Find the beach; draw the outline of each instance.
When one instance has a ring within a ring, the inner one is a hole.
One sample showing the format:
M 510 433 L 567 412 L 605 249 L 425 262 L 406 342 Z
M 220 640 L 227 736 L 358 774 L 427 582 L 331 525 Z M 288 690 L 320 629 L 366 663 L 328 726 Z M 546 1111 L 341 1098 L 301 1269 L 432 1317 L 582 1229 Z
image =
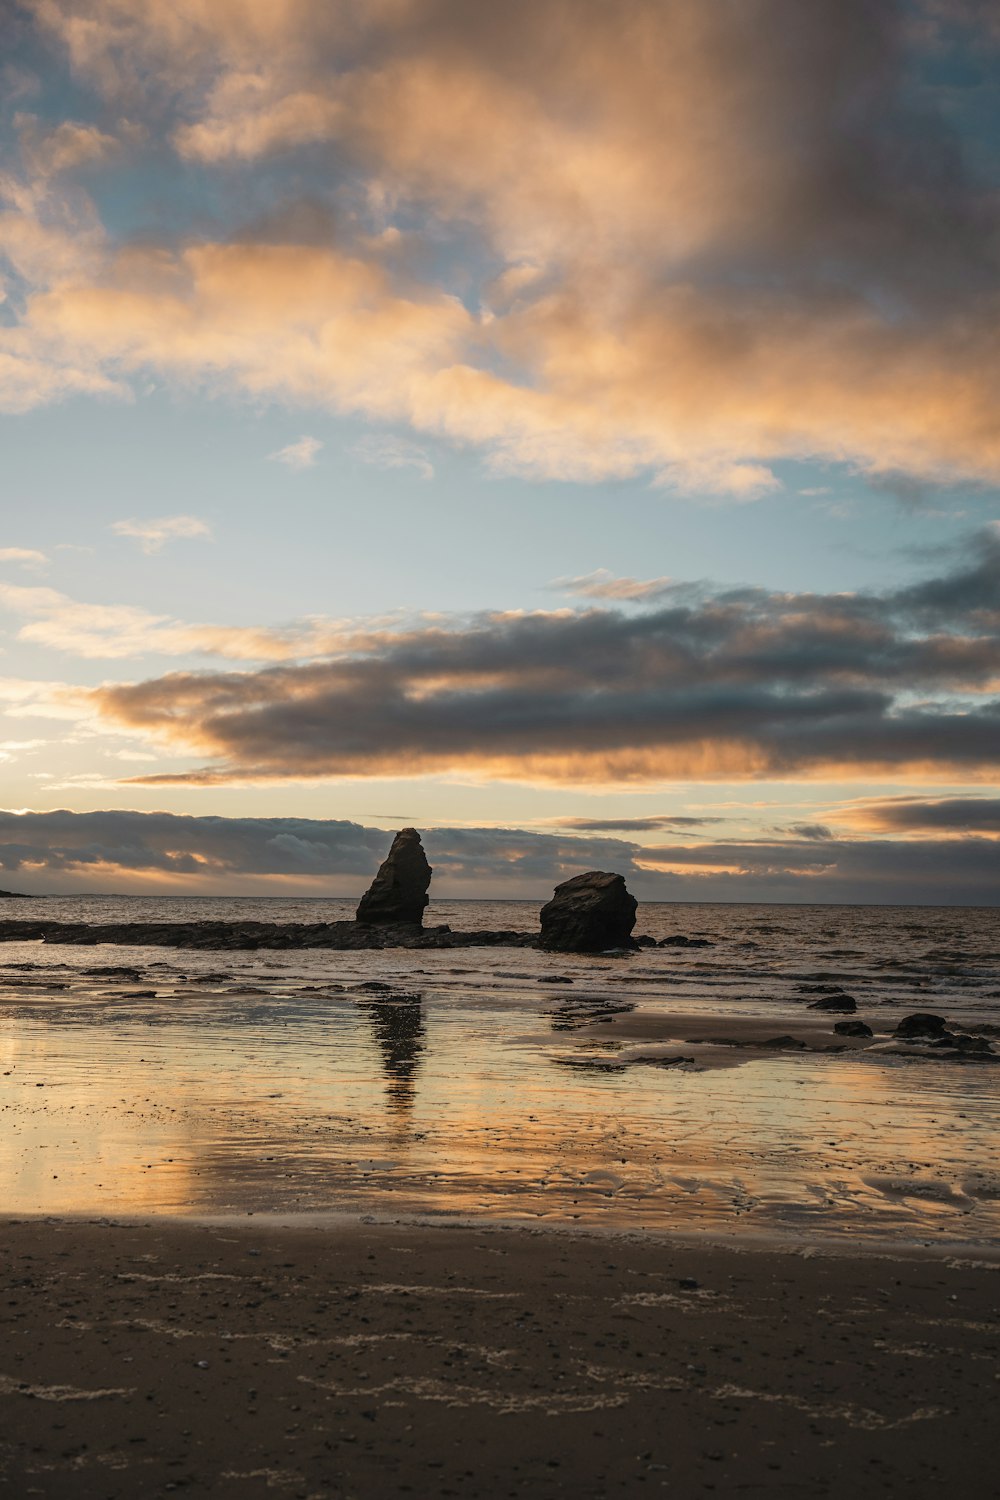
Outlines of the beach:
M 638 1237 L 476 1227 L 286 1223 L 255 1218 L 208 1223 L 27 1220 L 3 1225 L 2 1479 L 11 1494 L 116 1500 L 173 1493 L 243 1497 L 409 1494 L 426 1495 L 778 1494 L 795 1496 L 994 1495 L 998 1280 L 995 1269 L 951 1260 L 739 1251 Z
M 0 788 L 0 1500 L 273 1500 L 637 1495 L 1000 1500 L 995 1453 L 1000 1232 L 1000 0 L 327 0 L 0 0 Z
M 994 1495 L 990 1421 L 997 1374 L 1000 1087 L 994 1044 L 1000 978 L 990 911 L 727 907 L 642 907 L 639 926 L 662 944 L 625 955 L 549 954 L 530 947 L 449 950 L 179 952 L 157 946 L 10 941 L 0 947 L 0 1173 L 3 1183 L 2 1479 L 12 1494 L 62 1498 L 164 1495 L 586 1494 Z M 79 922 L 191 920 L 194 904 L 89 900 L 56 914 Z M 899 1019 L 919 1009 L 985 1038 L 985 1053 L 899 1038 Z M 468 902 L 441 912 L 455 930 L 529 930 L 533 908 Z M 308 923 L 311 911 L 255 905 L 254 919 Z M 248 902 L 214 903 L 211 921 L 246 922 Z M 866 1022 L 870 1036 L 838 1033 L 844 1015 Z

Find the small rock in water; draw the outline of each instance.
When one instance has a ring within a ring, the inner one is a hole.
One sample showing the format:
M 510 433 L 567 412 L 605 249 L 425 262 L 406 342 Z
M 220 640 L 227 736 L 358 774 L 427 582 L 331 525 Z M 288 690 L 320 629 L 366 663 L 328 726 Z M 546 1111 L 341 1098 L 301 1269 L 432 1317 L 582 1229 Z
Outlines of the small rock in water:
M 835 1033 L 843 1036 L 870 1037 L 874 1035 L 873 1031 L 865 1022 L 858 1020 L 835 1022 L 833 1029 Z
M 944 1018 L 931 1013 L 915 1013 L 903 1018 L 898 1024 L 893 1034 L 897 1039 L 924 1040 L 946 1036 L 946 1022 Z
M 857 1010 L 857 1003 L 853 996 L 842 994 L 826 996 L 810 1003 L 807 1008 L 830 1012 L 853 1013 Z

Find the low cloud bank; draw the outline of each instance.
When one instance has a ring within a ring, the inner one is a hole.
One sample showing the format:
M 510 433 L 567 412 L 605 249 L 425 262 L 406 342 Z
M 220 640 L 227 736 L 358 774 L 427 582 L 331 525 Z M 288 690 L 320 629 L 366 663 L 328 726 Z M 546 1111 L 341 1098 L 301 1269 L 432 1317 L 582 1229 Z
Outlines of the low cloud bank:
M 430 828 L 423 837 L 435 873 L 432 898 L 490 896 L 543 900 L 556 882 L 592 867 L 621 871 L 640 900 L 911 902 L 922 904 L 998 904 L 997 841 L 979 837 L 859 840 L 786 837 L 759 841 L 639 844 L 627 840 L 499 828 Z M 135 891 L 189 894 L 358 895 L 389 848 L 390 832 L 344 820 L 202 817 L 128 811 L 0 813 L 0 865 L 5 883 L 30 892 Z

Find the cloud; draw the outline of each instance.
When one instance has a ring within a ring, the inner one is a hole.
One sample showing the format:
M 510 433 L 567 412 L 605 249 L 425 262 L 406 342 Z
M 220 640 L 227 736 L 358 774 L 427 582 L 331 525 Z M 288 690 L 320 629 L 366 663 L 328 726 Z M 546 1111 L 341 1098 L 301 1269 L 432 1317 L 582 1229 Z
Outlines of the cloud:
M 969 837 L 925 840 L 807 840 L 701 844 L 694 846 L 665 845 L 643 851 L 642 863 L 670 875 L 689 879 L 697 870 L 697 885 L 718 899 L 915 903 L 922 904 L 997 904 L 996 840 Z
M 68 684 L 19 678 L 0 677 L 0 706 L 7 718 L 48 718 L 75 721 L 85 719 L 90 711 L 85 692 Z
M 405 439 L 389 435 L 379 436 L 374 435 L 362 439 L 351 448 L 350 452 L 364 463 L 384 469 L 397 469 L 414 468 L 424 480 L 432 480 L 436 471 L 425 450 Z
M 624 874 L 631 888 L 644 900 L 753 899 L 916 901 L 996 903 L 995 842 L 973 838 L 895 842 L 774 840 L 757 844 L 672 844 L 649 849 L 618 838 L 587 838 L 506 828 L 428 828 L 423 836 L 434 873 L 432 896 L 494 892 L 543 901 L 556 883 L 589 868 L 611 868 Z M 0 813 L 0 867 L 20 885 L 38 889 L 160 889 L 192 893 L 254 891 L 360 894 L 386 852 L 392 832 L 335 819 L 198 817 L 116 810 L 82 813 L 61 811 Z
M 250 627 L 189 623 L 130 605 L 100 604 L 77 600 L 48 587 L 0 584 L 0 606 L 29 621 L 18 630 L 18 639 L 84 658 L 114 660 L 152 654 L 172 656 L 207 655 L 242 661 L 279 661 L 300 660 L 365 649 L 373 634 L 384 630 L 393 617 L 358 620 L 311 617 L 284 626 Z
M 46 566 L 49 560 L 46 554 L 38 550 L 15 547 L 0 548 L 0 562 L 11 562 L 17 564 L 27 571 L 36 571 Z
M 899 796 L 880 800 L 867 801 L 849 806 L 841 815 L 843 820 L 862 830 L 896 833 L 925 832 L 939 832 L 944 834 L 971 833 L 986 835 L 1000 835 L 1000 797 L 972 796 L 933 798 Z
M 644 581 L 626 577 L 620 578 L 603 568 L 586 575 L 556 579 L 548 587 L 575 597 L 628 602 L 644 602 L 662 597 L 670 591 L 674 581 L 666 576 Z
M 637 833 L 668 829 L 695 829 L 725 821 L 723 818 L 711 816 L 665 815 L 628 818 L 628 817 L 596 819 L 565 817 L 554 820 L 560 827 L 568 831 Z
M 157 137 L 218 183 L 223 168 L 254 163 L 274 243 L 230 219 L 213 241 L 188 203 L 168 195 L 158 232 L 121 248 L 96 225 L 85 256 L 65 220 L 83 216 L 80 197 L 16 208 L 0 238 L 29 282 L 11 325 L 0 331 L 0 356 L 13 360 L 0 396 L 14 410 L 82 389 L 117 390 L 149 375 L 216 393 L 339 411 L 479 449 L 497 472 L 581 481 L 642 475 L 676 489 L 744 501 L 775 487 L 780 460 L 816 458 L 921 484 L 1000 480 L 1000 444 L 993 399 L 1000 371 L 995 329 L 1000 203 L 975 166 L 990 153 L 986 127 L 923 85 L 920 68 L 941 39 L 940 13 L 921 30 L 910 7 L 857 0 L 758 0 L 732 7 L 697 0 L 555 0 L 484 8 L 445 0 L 408 0 L 362 7 L 114 0 L 25 0 L 41 31 L 64 47 L 80 87 L 97 91 L 100 110 L 147 111 Z M 284 198 L 291 178 L 336 207 L 327 243 L 312 243 Z M 386 254 L 386 231 L 418 247 L 414 254 Z M 92 124 L 64 121 L 75 151 Z
M 45 180 L 82 167 L 107 161 L 121 149 L 121 140 L 92 125 L 65 119 L 51 129 L 35 116 L 21 115 L 14 120 L 19 132 L 22 155 L 33 176 Z
M 211 529 L 205 521 L 186 515 L 178 515 L 146 520 L 126 519 L 111 524 L 110 529 L 115 534 L 136 540 L 144 553 L 151 554 L 157 552 L 169 541 L 177 539 L 211 538 Z
M 268 455 L 269 459 L 279 462 L 296 471 L 301 471 L 315 466 L 318 454 L 324 445 L 319 439 L 304 435 L 296 441 Z
M 114 726 L 209 760 L 200 771 L 146 779 L 220 783 L 231 780 L 456 773 L 580 784 L 714 778 L 905 775 L 947 779 L 992 777 L 1000 749 L 1000 535 L 986 529 L 955 571 L 889 592 L 818 595 L 678 585 L 658 607 L 626 614 L 614 609 L 495 614 L 358 631 L 332 658 L 242 672 L 177 672 L 135 684 L 106 685 L 92 694 L 93 709 Z

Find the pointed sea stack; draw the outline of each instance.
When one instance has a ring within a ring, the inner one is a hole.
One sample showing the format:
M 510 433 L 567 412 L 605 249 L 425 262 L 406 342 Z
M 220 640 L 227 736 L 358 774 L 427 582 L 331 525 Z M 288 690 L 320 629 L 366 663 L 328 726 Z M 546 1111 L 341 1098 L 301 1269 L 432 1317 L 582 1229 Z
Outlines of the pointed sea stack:
M 592 952 L 616 948 L 633 948 L 637 946 L 631 935 L 636 919 L 637 901 L 627 890 L 623 875 L 593 871 L 569 879 L 556 887 L 552 900 L 542 907 L 540 915 L 541 929 L 540 946 L 544 949 L 563 951 Z
M 428 903 L 427 893 L 432 873 L 424 852 L 418 830 L 404 827 L 395 837 L 389 853 L 357 908 L 356 921 L 367 925 L 422 924 L 424 910 Z

